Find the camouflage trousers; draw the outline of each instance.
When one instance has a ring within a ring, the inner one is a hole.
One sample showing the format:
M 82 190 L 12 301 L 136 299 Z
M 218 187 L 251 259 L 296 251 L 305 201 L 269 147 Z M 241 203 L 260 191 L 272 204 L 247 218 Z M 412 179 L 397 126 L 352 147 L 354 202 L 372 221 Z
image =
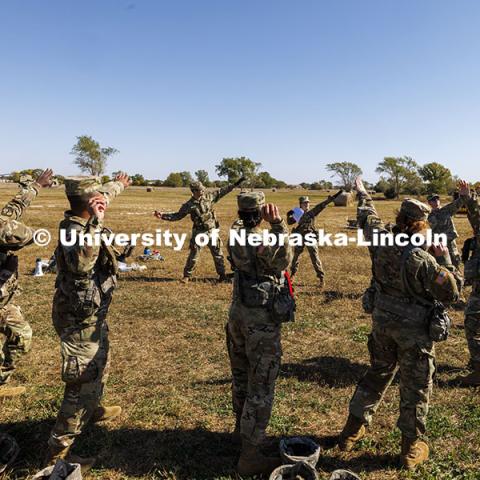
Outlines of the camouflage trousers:
M 480 282 L 476 281 L 473 286 L 472 292 L 467 304 L 465 311 L 465 333 L 470 354 L 470 360 L 473 367 L 480 370 Z
M 48 444 L 55 449 L 71 446 L 76 438 L 82 431 L 91 418 L 95 410 L 99 405 L 104 392 L 110 360 L 108 332 L 108 326 L 105 320 L 108 308 L 109 300 L 88 319 L 76 319 L 73 313 L 62 311 L 64 306 L 60 295 L 56 294 L 53 309 L 53 323 L 61 342 L 62 370 L 62 379 L 65 383 L 64 397 L 53 429 Z
M 404 435 L 410 438 L 416 438 L 425 434 L 427 417 L 435 367 L 434 346 L 424 326 L 416 322 L 407 320 L 375 308 L 373 316 L 373 326 L 368 345 L 370 356 L 371 366 L 358 385 L 350 404 L 350 413 L 355 417 L 363 421 L 365 425 L 369 425 L 387 389 L 398 371 L 400 378 L 400 414 L 397 424 Z
M 260 445 L 265 437 L 265 432 L 269 422 L 273 405 L 275 384 L 280 368 L 282 352 L 281 345 L 281 326 L 273 322 L 269 313 L 263 308 L 248 308 L 241 304 L 239 300 L 234 300 L 230 309 L 229 319 L 226 327 L 227 345 L 232 373 L 232 391 L 233 409 L 237 417 L 241 417 L 240 426 L 242 438 L 254 445 Z
M 196 235 L 200 233 L 209 233 L 192 230 L 192 236 L 189 247 L 189 254 L 184 269 L 184 277 L 191 277 L 195 269 L 199 259 L 201 250 L 204 247 L 200 247 L 195 241 Z M 223 276 L 225 275 L 225 264 L 222 249 L 222 243 L 219 238 L 215 246 L 211 240 L 207 246 L 209 249 L 214 261 L 216 271 L 218 275 Z
M 32 330 L 29 324 L 23 315 L 20 307 L 10 303 L 0 309 L 0 334 L 4 337 L 0 354 L 0 385 L 5 384 L 13 373 L 20 358 L 30 350 L 32 341 Z
M 310 256 L 311 262 L 318 278 L 324 278 L 324 272 L 322 263 L 320 259 L 318 247 L 317 245 L 311 246 L 299 245 L 294 248 L 294 254 L 291 266 L 291 275 L 293 276 L 297 273 L 299 265 L 300 257 L 304 250 L 306 247 Z

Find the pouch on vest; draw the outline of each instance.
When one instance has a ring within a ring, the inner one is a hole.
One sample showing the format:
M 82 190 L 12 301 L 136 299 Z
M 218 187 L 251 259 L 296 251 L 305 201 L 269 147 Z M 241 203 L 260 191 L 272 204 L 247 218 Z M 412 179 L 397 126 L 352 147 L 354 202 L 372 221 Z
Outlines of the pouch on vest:
M 251 308 L 268 307 L 271 301 L 273 284 L 269 281 L 258 282 L 258 279 L 249 277 L 242 272 L 236 272 L 238 273 L 240 296 L 242 303 L 247 307 Z
M 413 290 L 408 283 L 408 279 L 406 273 L 406 263 L 412 252 L 419 248 L 408 245 L 404 251 L 402 257 L 401 275 L 405 288 L 410 295 L 421 305 L 429 308 L 426 318 L 427 327 L 430 339 L 435 342 L 440 342 L 444 341 L 448 338 L 452 322 L 444 305 L 436 300 L 429 301 L 421 297 L 417 294 Z
M 101 294 L 99 289 L 93 280 L 88 279 L 86 280 L 74 280 L 73 290 L 69 295 L 72 302 L 72 308 L 82 316 L 88 317 L 94 314 L 101 304 Z
M 271 311 L 273 320 L 277 323 L 283 323 L 296 321 L 295 320 L 296 303 L 293 294 L 293 290 L 288 276 L 284 279 L 286 283 L 280 285 L 274 284 L 273 287 L 273 300 L 271 304 Z

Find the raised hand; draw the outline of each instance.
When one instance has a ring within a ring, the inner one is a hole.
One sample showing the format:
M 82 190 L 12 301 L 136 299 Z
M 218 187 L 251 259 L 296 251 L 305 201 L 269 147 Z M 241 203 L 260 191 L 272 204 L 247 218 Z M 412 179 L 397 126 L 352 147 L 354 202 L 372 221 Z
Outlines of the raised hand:
M 125 173 L 122 172 L 115 177 L 115 181 L 117 181 L 123 184 L 124 188 L 128 188 L 130 186 L 131 182 L 129 176 Z
M 464 180 L 460 180 L 458 184 L 459 188 L 459 192 L 461 196 L 469 196 L 470 194 L 470 187 L 468 182 Z
M 89 211 L 90 215 L 96 216 L 100 220 L 104 220 L 105 212 L 107 208 L 107 201 L 103 195 L 99 195 L 92 198 L 89 202 Z
M 52 169 L 46 169 L 46 170 L 42 172 L 36 181 L 36 184 L 42 188 L 49 187 L 52 185 L 53 181 L 53 173 Z
M 273 223 L 277 223 L 281 222 L 281 216 L 279 210 L 277 206 L 273 204 L 266 204 L 262 209 L 262 218 L 266 221 L 272 224 Z
M 366 194 L 367 192 L 364 185 L 362 180 L 360 176 L 357 176 L 355 180 L 355 190 L 359 193 L 364 193 Z

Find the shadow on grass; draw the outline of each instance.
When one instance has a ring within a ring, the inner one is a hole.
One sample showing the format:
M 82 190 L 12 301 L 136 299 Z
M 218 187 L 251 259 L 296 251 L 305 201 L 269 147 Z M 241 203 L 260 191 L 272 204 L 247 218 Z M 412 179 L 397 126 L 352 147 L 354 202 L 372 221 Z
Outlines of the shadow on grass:
M 199 428 L 186 430 L 178 429 L 169 429 L 161 431 L 136 428 L 122 428 L 110 430 L 98 425 L 88 427 L 79 439 L 75 449 L 76 453 L 97 456 L 95 470 L 110 470 L 118 472 L 121 476 L 188 479 L 235 478 L 235 467 L 240 449 L 232 441 L 231 435 L 226 432 L 214 432 Z M 37 472 L 41 469 L 46 450 L 46 444 L 54 419 L 50 420 L 14 422 L 0 425 L 0 430 L 15 437 L 21 448 L 21 452 L 8 478 L 20 479 Z M 336 437 L 311 437 L 322 446 L 323 450 L 318 467 L 325 471 L 332 471 L 339 468 L 370 472 L 396 466 L 396 456 L 386 455 L 360 454 L 356 458 L 349 454 L 346 458 L 333 448 L 336 442 Z M 278 449 L 279 438 L 274 438 L 269 450 Z
M 200 428 L 185 430 L 180 429 L 159 431 L 133 428 L 123 428 L 108 430 L 99 425 L 94 425 L 88 427 L 75 446 L 75 453 L 86 456 L 97 455 L 97 461 L 94 468 L 114 470 L 126 476 L 153 476 L 160 478 L 172 478 L 172 474 L 179 479 L 203 479 L 233 475 L 239 452 L 238 447 L 233 444 L 230 433 L 213 432 Z M 16 438 L 21 450 L 10 478 L 23 478 L 40 470 L 46 453 L 47 442 L 54 420 L 44 421 L 27 421 L 0 425 L 0 429 Z
M 332 303 L 334 301 L 347 299 L 348 300 L 358 300 L 362 297 L 363 293 L 347 292 L 335 291 L 333 290 L 323 291 L 325 299 L 323 303 L 326 304 Z
M 315 357 L 305 360 L 300 363 L 287 363 L 282 365 L 280 375 L 285 378 L 296 378 L 300 381 L 314 382 L 334 388 L 342 388 L 347 386 L 356 385 L 365 373 L 368 366 L 360 363 L 352 362 L 348 359 L 341 357 L 323 356 L 325 357 Z

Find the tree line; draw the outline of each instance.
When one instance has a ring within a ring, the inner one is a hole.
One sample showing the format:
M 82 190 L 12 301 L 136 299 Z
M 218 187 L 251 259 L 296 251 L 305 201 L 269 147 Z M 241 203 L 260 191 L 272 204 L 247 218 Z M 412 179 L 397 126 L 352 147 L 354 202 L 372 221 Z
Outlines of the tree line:
M 407 155 L 400 157 L 386 157 L 378 164 L 376 171 L 381 176 L 376 184 L 365 183 L 369 189 L 383 194 L 387 198 L 398 198 L 401 194 L 418 195 L 427 195 L 432 193 L 451 194 L 455 191 L 458 178 L 446 167 L 436 162 L 421 165 Z M 141 174 L 131 174 L 132 185 L 143 186 L 186 187 L 194 180 L 202 182 L 206 187 L 219 187 L 235 181 L 243 176 L 250 187 L 257 188 L 292 188 L 297 186 L 275 178 L 269 172 L 262 170 L 262 164 L 245 157 L 223 158 L 219 164 L 215 166 L 215 172 L 221 180 L 210 180 L 207 170 L 198 170 L 192 174 L 188 171 L 172 172 L 164 179 L 147 179 Z M 105 174 L 109 158 L 118 153 L 118 150 L 112 147 L 103 147 L 90 136 L 84 135 L 78 137 L 71 151 L 74 158 L 73 162 L 83 173 L 101 177 L 104 182 L 112 178 Z M 352 190 L 355 178 L 363 173 L 361 167 L 351 162 L 327 163 L 326 168 L 333 180 L 321 180 L 313 182 L 303 182 L 299 184 L 303 188 L 313 190 L 329 190 L 339 187 L 348 191 Z M 10 179 L 17 182 L 22 174 L 28 174 L 37 177 L 42 169 L 29 169 L 11 173 Z M 62 177 L 58 177 L 59 182 L 62 183 Z M 113 172 L 113 177 L 119 172 Z

